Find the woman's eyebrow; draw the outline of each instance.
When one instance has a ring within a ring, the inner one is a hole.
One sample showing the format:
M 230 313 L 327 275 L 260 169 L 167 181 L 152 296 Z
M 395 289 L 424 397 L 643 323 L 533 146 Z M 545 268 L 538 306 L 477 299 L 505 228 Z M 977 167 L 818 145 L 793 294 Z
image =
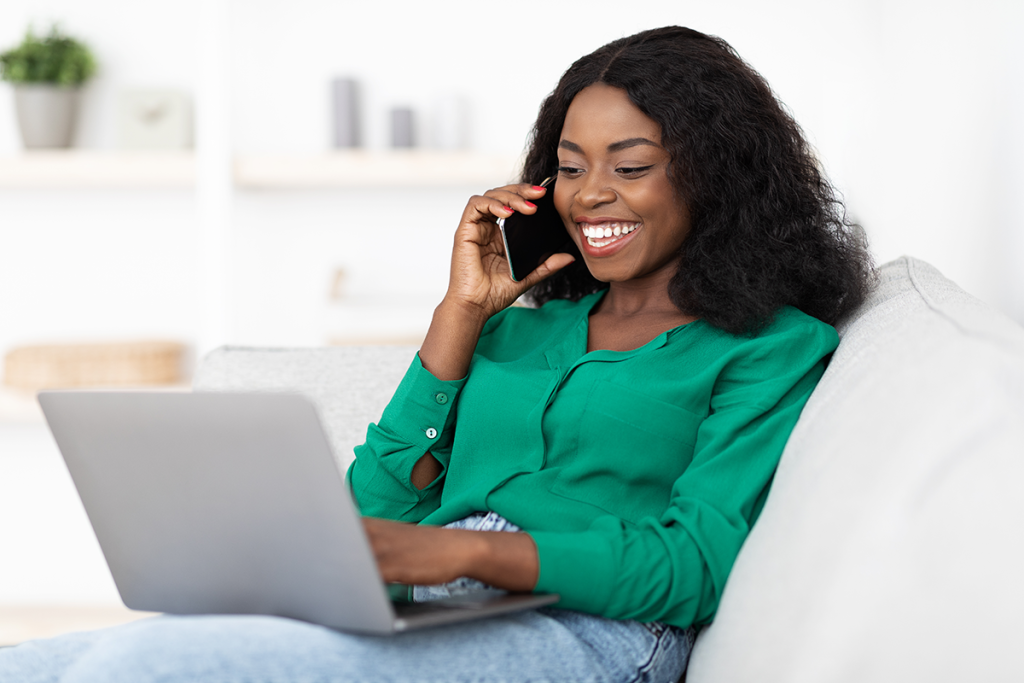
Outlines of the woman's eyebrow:
M 624 140 L 610 144 L 607 148 L 609 152 L 614 152 L 641 145 L 647 145 L 660 148 L 661 145 L 648 139 L 639 137 Z
M 647 145 L 661 148 L 661 145 L 651 140 L 640 137 L 635 137 L 609 144 L 607 148 L 607 152 L 617 152 L 629 148 L 642 145 Z M 558 147 L 576 153 L 583 153 L 582 148 L 575 143 L 564 139 L 559 142 Z

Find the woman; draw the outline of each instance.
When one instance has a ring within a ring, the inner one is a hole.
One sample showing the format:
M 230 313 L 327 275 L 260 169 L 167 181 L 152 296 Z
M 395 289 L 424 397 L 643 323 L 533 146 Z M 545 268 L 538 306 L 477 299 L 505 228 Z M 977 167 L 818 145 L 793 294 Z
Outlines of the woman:
M 558 592 L 558 607 L 385 639 L 342 634 L 274 618 L 162 618 L 94 634 L 65 637 L 0 653 L 0 673 L 47 681 L 65 670 L 71 680 L 145 680 L 148 672 L 163 680 L 676 680 L 685 668 L 695 626 L 711 621 L 733 560 L 763 505 L 786 439 L 839 340 L 831 324 L 863 300 L 870 270 L 865 248 L 852 231 L 797 127 L 761 79 L 720 39 L 672 26 L 617 40 L 574 63 L 541 109 L 521 182 L 470 199 L 456 233 L 449 290 L 436 311 L 424 345 L 378 424 L 372 425 L 348 475 L 382 573 L 387 581 L 417 584 L 419 596 L 445 591 L 436 585 L 473 580 L 508 590 Z M 510 279 L 495 221 L 514 212 L 532 213 L 545 188 L 532 184 L 557 172 L 553 201 L 581 257 L 556 253 L 520 284 Z M 540 307 L 510 307 L 524 293 Z

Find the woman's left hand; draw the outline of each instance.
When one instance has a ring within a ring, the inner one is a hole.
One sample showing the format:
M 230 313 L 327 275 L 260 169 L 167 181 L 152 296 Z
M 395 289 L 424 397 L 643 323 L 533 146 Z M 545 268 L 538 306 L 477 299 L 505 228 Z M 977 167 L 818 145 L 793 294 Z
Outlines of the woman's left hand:
M 409 524 L 374 518 L 363 518 L 364 526 L 383 578 L 387 582 L 423 585 L 446 583 L 462 576 L 474 578 L 496 587 L 516 591 L 531 591 L 537 581 L 539 566 L 536 548 L 531 538 L 524 533 L 467 531 Z

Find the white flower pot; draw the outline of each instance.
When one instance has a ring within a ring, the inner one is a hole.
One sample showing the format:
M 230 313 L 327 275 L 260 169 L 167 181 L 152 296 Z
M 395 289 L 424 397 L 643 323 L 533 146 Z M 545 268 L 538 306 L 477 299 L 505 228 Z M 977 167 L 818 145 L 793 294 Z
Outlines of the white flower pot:
M 73 135 L 79 94 L 78 88 L 67 88 L 43 84 L 21 84 L 14 87 L 16 113 L 23 144 L 26 149 L 51 148 L 65 148 L 70 147 Z

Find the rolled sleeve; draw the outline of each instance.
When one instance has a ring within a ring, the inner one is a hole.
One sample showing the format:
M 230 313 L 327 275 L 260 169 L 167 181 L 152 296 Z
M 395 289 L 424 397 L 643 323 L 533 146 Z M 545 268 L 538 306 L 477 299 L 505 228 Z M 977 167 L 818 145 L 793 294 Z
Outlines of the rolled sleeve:
M 558 606 L 571 609 L 583 605 L 596 614 L 606 610 L 608 599 L 615 587 L 615 578 L 612 570 L 617 560 L 614 548 L 600 532 L 589 531 L 580 533 L 550 532 L 530 532 L 531 537 L 537 547 L 539 566 L 539 575 L 534 591 L 544 593 L 559 593 L 560 599 Z
M 378 425 L 409 444 L 430 452 L 446 467 L 453 438 L 457 398 L 466 380 L 442 381 L 424 368 L 417 353 L 417 355 L 385 410 Z
M 348 477 L 353 493 L 363 514 L 407 521 L 419 521 L 439 505 L 439 485 L 450 459 L 458 397 L 466 379 L 443 382 L 424 368 L 417 354 L 378 423 L 369 426 L 365 443 L 354 450 L 356 458 L 349 470 Z M 428 451 L 442 464 L 442 476 L 420 491 L 412 485 L 411 475 L 414 465 Z

